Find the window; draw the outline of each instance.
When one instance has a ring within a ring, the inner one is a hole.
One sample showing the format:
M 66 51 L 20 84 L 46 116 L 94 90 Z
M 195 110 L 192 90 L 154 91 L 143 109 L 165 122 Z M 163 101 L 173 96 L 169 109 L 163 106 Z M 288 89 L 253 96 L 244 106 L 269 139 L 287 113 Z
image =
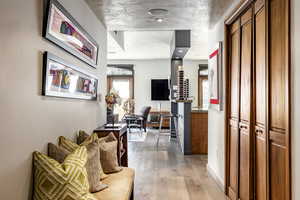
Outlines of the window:
M 125 113 L 123 109 L 124 102 L 129 99 L 134 99 L 134 83 L 133 85 L 134 75 L 133 66 L 127 65 L 108 65 L 107 70 L 107 92 L 109 92 L 112 88 L 116 91 L 117 91 L 119 95 L 121 98 L 121 105 L 115 105 L 114 110 L 114 114 L 118 116 L 118 120 L 120 121 L 123 117 Z

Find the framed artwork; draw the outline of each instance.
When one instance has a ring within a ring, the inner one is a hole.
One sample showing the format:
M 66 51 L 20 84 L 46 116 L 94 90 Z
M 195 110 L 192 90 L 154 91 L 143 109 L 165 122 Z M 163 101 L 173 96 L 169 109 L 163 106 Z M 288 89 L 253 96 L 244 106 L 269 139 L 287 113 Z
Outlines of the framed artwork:
M 83 29 L 80 25 L 67 11 L 57 0 L 49 0 L 47 7 L 47 11 L 45 17 L 44 24 L 43 37 L 44 37 L 73 55 L 77 57 L 91 66 L 96 68 L 98 61 L 98 56 L 99 46 L 95 40 Z
M 42 95 L 47 96 L 70 98 L 82 99 L 89 100 L 97 100 L 97 96 L 98 80 L 95 76 L 87 73 L 81 70 L 77 67 L 73 65 L 68 63 L 54 55 L 48 52 L 45 52 L 44 55 L 43 82 Z
M 222 110 L 222 87 L 223 89 L 222 82 L 222 65 L 223 61 L 222 54 L 222 42 L 219 42 L 213 50 L 209 56 L 209 68 L 208 75 L 209 81 L 210 101 L 210 108 L 214 108 L 220 111 Z

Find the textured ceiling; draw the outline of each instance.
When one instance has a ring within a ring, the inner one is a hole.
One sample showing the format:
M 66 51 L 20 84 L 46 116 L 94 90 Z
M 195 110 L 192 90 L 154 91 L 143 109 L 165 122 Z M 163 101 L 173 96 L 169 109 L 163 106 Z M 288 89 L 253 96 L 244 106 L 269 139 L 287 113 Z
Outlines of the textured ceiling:
M 208 29 L 218 22 L 220 18 L 234 0 L 85 0 L 96 15 L 105 25 L 108 30 L 139 31 L 170 31 L 182 29 L 187 29 L 192 30 L 192 47 L 187 55 L 191 59 L 200 59 L 207 58 L 208 46 Z M 162 23 L 157 22 L 153 17 L 148 14 L 148 9 L 161 8 L 166 9 L 169 11 Z M 139 34 L 140 42 L 142 39 L 142 35 L 144 35 L 144 40 L 149 40 L 152 34 L 143 34 Z M 130 38 L 134 33 L 129 33 L 126 40 L 126 34 L 125 36 L 125 40 L 135 42 Z M 153 51 L 145 52 L 145 57 L 149 57 Z M 140 52 L 138 46 L 137 47 L 136 54 Z M 118 54 L 116 55 L 107 55 L 116 58 Z M 135 51 L 133 51 L 127 55 L 133 55 Z M 126 53 L 121 56 L 126 58 Z M 124 49 L 128 52 L 128 47 Z M 155 55 L 151 56 L 154 58 L 157 56 Z M 133 48 L 134 44 L 130 47 Z
M 90 7 L 101 21 L 106 25 L 109 30 L 146 30 L 144 29 L 158 30 L 192 29 L 199 29 L 206 28 L 210 25 L 214 25 L 224 13 L 224 12 L 234 0 L 86 0 Z M 161 8 L 169 10 L 168 14 L 165 21 L 161 23 L 156 22 L 148 13 L 148 10 L 154 8 Z

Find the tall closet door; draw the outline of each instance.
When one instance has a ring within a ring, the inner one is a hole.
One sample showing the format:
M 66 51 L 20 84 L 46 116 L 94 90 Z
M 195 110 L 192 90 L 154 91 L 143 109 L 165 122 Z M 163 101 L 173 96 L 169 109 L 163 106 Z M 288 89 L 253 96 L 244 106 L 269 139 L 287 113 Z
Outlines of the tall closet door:
M 255 177 L 254 175 L 255 183 L 255 194 L 256 200 L 267 200 L 267 146 L 266 123 L 266 63 L 266 20 L 265 9 L 264 5 L 260 6 L 262 1 L 259 1 L 256 5 L 254 21 L 255 27 L 255 39 L 254 46 L 255 50 L 254 53 L 255 63 L 254 86 L 254 105 L 255 114 L 254 121 L 255 127 L 254 131 L 255 139 Z
M 252 103 L 251 99 L 252 85 L 252 40 L 252 6 L 245 14 L 241 16 L 241 62 L 240 69 L 241 67 L 240 77 L 240 104 L 239 141 L 239 180 L 239 199 L 244 200 L 252 199 L 253 194 L 252 191 L 252 158 L 251 153 L 252 141 L 250 132 L 251 126 L 251 107 Z
M 290 200 L 290 155 L 289 148 L 290 143 L 289 124 L 289 54 L 289 21 L 288 17 L 289 13 L 289 0 L 269 0 L 269 70 L 269 146 L 269 178 L 270 200 Z
M 232 200 L 236 200 L 238 197 L 238 168 L 239 164 L 238 159 L 238 152 L 239 148 L 238 143 L 239 143 L 238 138 L 239 130 L 238 126 L 239 122 L 239 97 L 240 61 L 240 20 L 237 20 L 230 28 L 230 50 L 229 54 L 231 55 L 229 71 L 230 71 L 229 84 L 230 89 L 229 121 L 228 133 L 229 147 L 228 152 L 229 150 L 229 176 L 228 195 Z

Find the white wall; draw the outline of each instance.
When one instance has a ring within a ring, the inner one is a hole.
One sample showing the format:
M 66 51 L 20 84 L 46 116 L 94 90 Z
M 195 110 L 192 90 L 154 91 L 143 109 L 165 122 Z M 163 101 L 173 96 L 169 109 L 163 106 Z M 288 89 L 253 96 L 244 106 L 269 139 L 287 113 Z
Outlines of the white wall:
M 192 106 L 198 106 L 198 74 L 199 64 L 206 64 L 209 62 L 206 60 L 184 60 L 183 63 L 185 75 L 185 77 L 189 79 L 190 83 L 190 93 L 193 98 L 194 96 L 194 100 Z
M 104 27 L 94 15 L 87 5 L 83 0 L 59 0 L 65 7 L 94 38 L 96 39 L 100 46 L 99 63 L 97 71 L 85 64 L 58 47 L 42 38 L 43 6 L 43 0 L 28 0 L 24 1 L 16 0 L 0 1 L 0 58 L 1 62 L 0 83 L 0 121 L 1 129 L 0 152 L 1 163 L 0 166 L 0 199 L 8 199 L 19 200 L 30 199 L 32 167 L 32 152 L 35 150 L 46 152 L 47 142 L 56 142 L 58 136 L 63 135 L 67 137 L 74 138 L 76 131 L 80 129 L 91 131 L 99 125 L 105 122 L 105 104 L 103 98 L 103 93 L 106 86 L 106 76 L 105 72 L 106 60 L 106 39 L 107 35 Z M 99 77 L 99 87 L 102 98 L 101 102 L 95 102 L 80 100 L 63 99 L 44 97 L 41 96 L 42 77 L 42 55 L 44 51 L 49 51 L 66 60 L 77 65 Z
M 214 174 L 218 178 L 220 183 L 224 184 L 224 111 L 217 111 L 213 109 L 209 109 L 208 116 L 208 167 Z M 224 41 L 224 21 L 226 16 L 228 16 L 232 9 L 234 9 L 238 2 L 238 0 L 235 0 L 232 5 L 220 19 L 220 20 L 209 32 L 209 49 L 212 50 L 216 45 L 220 41 Z M 225 80 L 225 74 L 223 69 L 223 80 Z M 223 100 L 225 97 L 223 94 Z M 224 106 L 226 103 L 224 101 Z M 225 86 L 225 84 L 222 85 Z
M 168 79 L 170 75 L 170 71 L 171 61 L 168 59 L 156 59 L 154 60 L 108 60 L 108 64 L 133 64 L 135 72 L 134 77 L 134 83 L 135 105 L 135 112 L 139 112 L 143 106 L 152 106 L 152 110 L 153 109 L 159 110 L 159 101 L 151 101 L 151 79 Z M 162 110 L 170 110 L 170 101 L 161 101 L 162 105 Z
M 291 107 L 292 115 L 291 114 L 292 121 L 292 178 L 292 189 L 293 199 L 296 200 L 300 199 L 300 170 L 299 172 L 300 166 L 300 136 L 299 132 L 300 128 L 300 107 L 299 103 L 300 99 L 300 67 L 299 69 L 300 63 L 300 40 L 299 36 L 300 32 L 300 0 L 292 0 L 291 11 L 291 32 L 292 36 L 291 41 L 291 47 L 292 45 L 291 51 L 292 57 L 291 62 L 292 66 L 291 71 L 292 105 Z
M 143 106 L 148 105 L 152 106 L 152 108 L 158 110 L 159 102 L 155 101 L 151 101 L 151 79 L 166 79 L 170 77 L 170 73 L 171 63 L 170 59 L 155 59 L 153 60 L 108 60 L 108 64 L 133 64 L 135 72 L 134 88 L 136 107 L 136 112 L 138 112 Z M 198 68 L 199 64 L 204 64 L 208 62 L 204 60 L 184 60 L 184 64 L 183 62 L 186 77 L 190 79 L 191 87 L 191 96 L 195 96 L 195 100 L 193 104 L 196 107 L 198 100 Z M 162 102 L 162 110 L 170 110 L 170 102 Z

